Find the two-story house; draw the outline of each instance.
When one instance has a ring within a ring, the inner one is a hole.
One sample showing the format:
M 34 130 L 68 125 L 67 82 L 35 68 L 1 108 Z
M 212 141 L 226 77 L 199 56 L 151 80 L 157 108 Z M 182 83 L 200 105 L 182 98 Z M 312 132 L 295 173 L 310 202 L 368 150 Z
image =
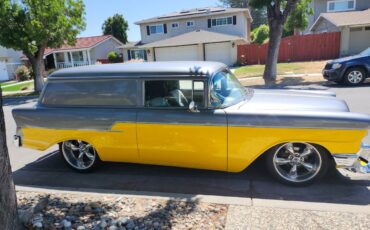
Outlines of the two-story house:
M 342 56 L 347 55 L 355 54 L 369 47 L 370 47 L 370 0 L 314 0 L 311 4 L 314 14 L 310 16 L 309 21 L 308 32 L 314 33 L 333 32 L 341 32 L 341 43 L 340 52 Z
M 143 59 L 146 61 L 191 61 L 195 60 L 202 61 L 215 61 L 222 62 L 228 65 L 234 65 L 237 61 L 237 44 L 250 43 L 250 31 L 251 17 L 248 9 L 234 8 L 209 7 L 181 11 L 139 21 L 135 23 L 140 26 L 141 36 L 141 41 L 126 44 L 120 47 L 123 51 L 125 61 L 133 59 Z

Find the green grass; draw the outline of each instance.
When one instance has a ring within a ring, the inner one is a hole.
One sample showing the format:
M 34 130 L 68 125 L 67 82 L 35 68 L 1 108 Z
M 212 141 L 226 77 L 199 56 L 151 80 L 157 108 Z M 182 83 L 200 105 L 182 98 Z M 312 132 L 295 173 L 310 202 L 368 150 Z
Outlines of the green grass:
M 290 74 L 300 74 L 317 73 L 321 73 L 322 70 L 325 65 L 326 61 L 317 61 L 313 62 L 303 62 L 283 63 L 279 63 L 277 66 L 277 74 L 279 75 Z M 262 76 L 264 71 L 265 65 L 249 65 L 247 66 L 243 66 L 235 69 L 235 74 L 238 78 L 257 77 Z
M 3 84 L 2 87 L 2 91 L 5 92 L 14 92 L 18 91 L 27 90 L 33 89 L 33 83 L 34 85 L 33 81 L 31 82 L 26 82 L 14 85 L 6 86 L 8 87 L 3 87 Z
M 16 81 L 6 81 L 8 82 L 4 82 L 0 83 L 0 86 L 4 86 L 12 84 L 17 83 Z

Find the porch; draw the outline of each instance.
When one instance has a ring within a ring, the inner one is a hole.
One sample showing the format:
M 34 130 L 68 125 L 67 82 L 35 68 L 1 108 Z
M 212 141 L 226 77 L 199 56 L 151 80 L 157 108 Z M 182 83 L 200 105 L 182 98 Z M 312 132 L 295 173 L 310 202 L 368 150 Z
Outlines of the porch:
M 96 63 L 92 63 L 90 55 L 90 50 L 86 49 L 85 50 L 69 51 L 54 51 L 51 56 L 50 54 L 48 59 L 47 57 L 47 61 L 50 65 L 52 61 L 53 63 L 55 68 L 57 69 L 74 67 L 90 65 Z

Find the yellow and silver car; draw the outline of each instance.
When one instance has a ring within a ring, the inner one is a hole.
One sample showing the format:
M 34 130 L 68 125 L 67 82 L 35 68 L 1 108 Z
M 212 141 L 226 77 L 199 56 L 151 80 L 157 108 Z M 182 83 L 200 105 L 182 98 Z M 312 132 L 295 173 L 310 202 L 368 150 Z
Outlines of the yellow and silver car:
M 35 108 L 14 109 L 13 113 L 17 126 L 16 142 L 24 147 L 45 150 L 56 144 L 60 145 L 60 151 L 67 165 L 76 170 L 83 172 L 90 171 L 102 161 L 139 163 L 235 172 L 242 171 L 264 154 L 268 170 L 280 181 L 294 185 L 300 185 L 310 183 L 322 177 L 333 164 L 356 171 L 369 172 L 370 167 L 368 163 L 370 152 L 365 146 L 361 149 L 361 143 L 368 131 L 370 124 L 370 115 L 350 113 L 345 102 L 336 98 L 334 93 L 328 92 L 283 90 L 254 90 L 243 87 L 225 65 L 212 62 L 156 62 L 89 66 L 59 70 L 50 76 Z

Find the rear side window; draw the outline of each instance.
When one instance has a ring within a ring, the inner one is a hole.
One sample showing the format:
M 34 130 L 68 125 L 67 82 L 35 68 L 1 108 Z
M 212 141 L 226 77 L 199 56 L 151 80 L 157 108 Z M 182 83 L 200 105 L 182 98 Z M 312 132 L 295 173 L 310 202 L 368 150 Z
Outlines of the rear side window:
M 122 107 L 131 106 L 136 106 L 137 90 L 137 84 L 136 80 L 108 80 L 70 80 L 50 82 L 47 85 L 41 103 L 45 105 L 62 106 L 118 106 Z

